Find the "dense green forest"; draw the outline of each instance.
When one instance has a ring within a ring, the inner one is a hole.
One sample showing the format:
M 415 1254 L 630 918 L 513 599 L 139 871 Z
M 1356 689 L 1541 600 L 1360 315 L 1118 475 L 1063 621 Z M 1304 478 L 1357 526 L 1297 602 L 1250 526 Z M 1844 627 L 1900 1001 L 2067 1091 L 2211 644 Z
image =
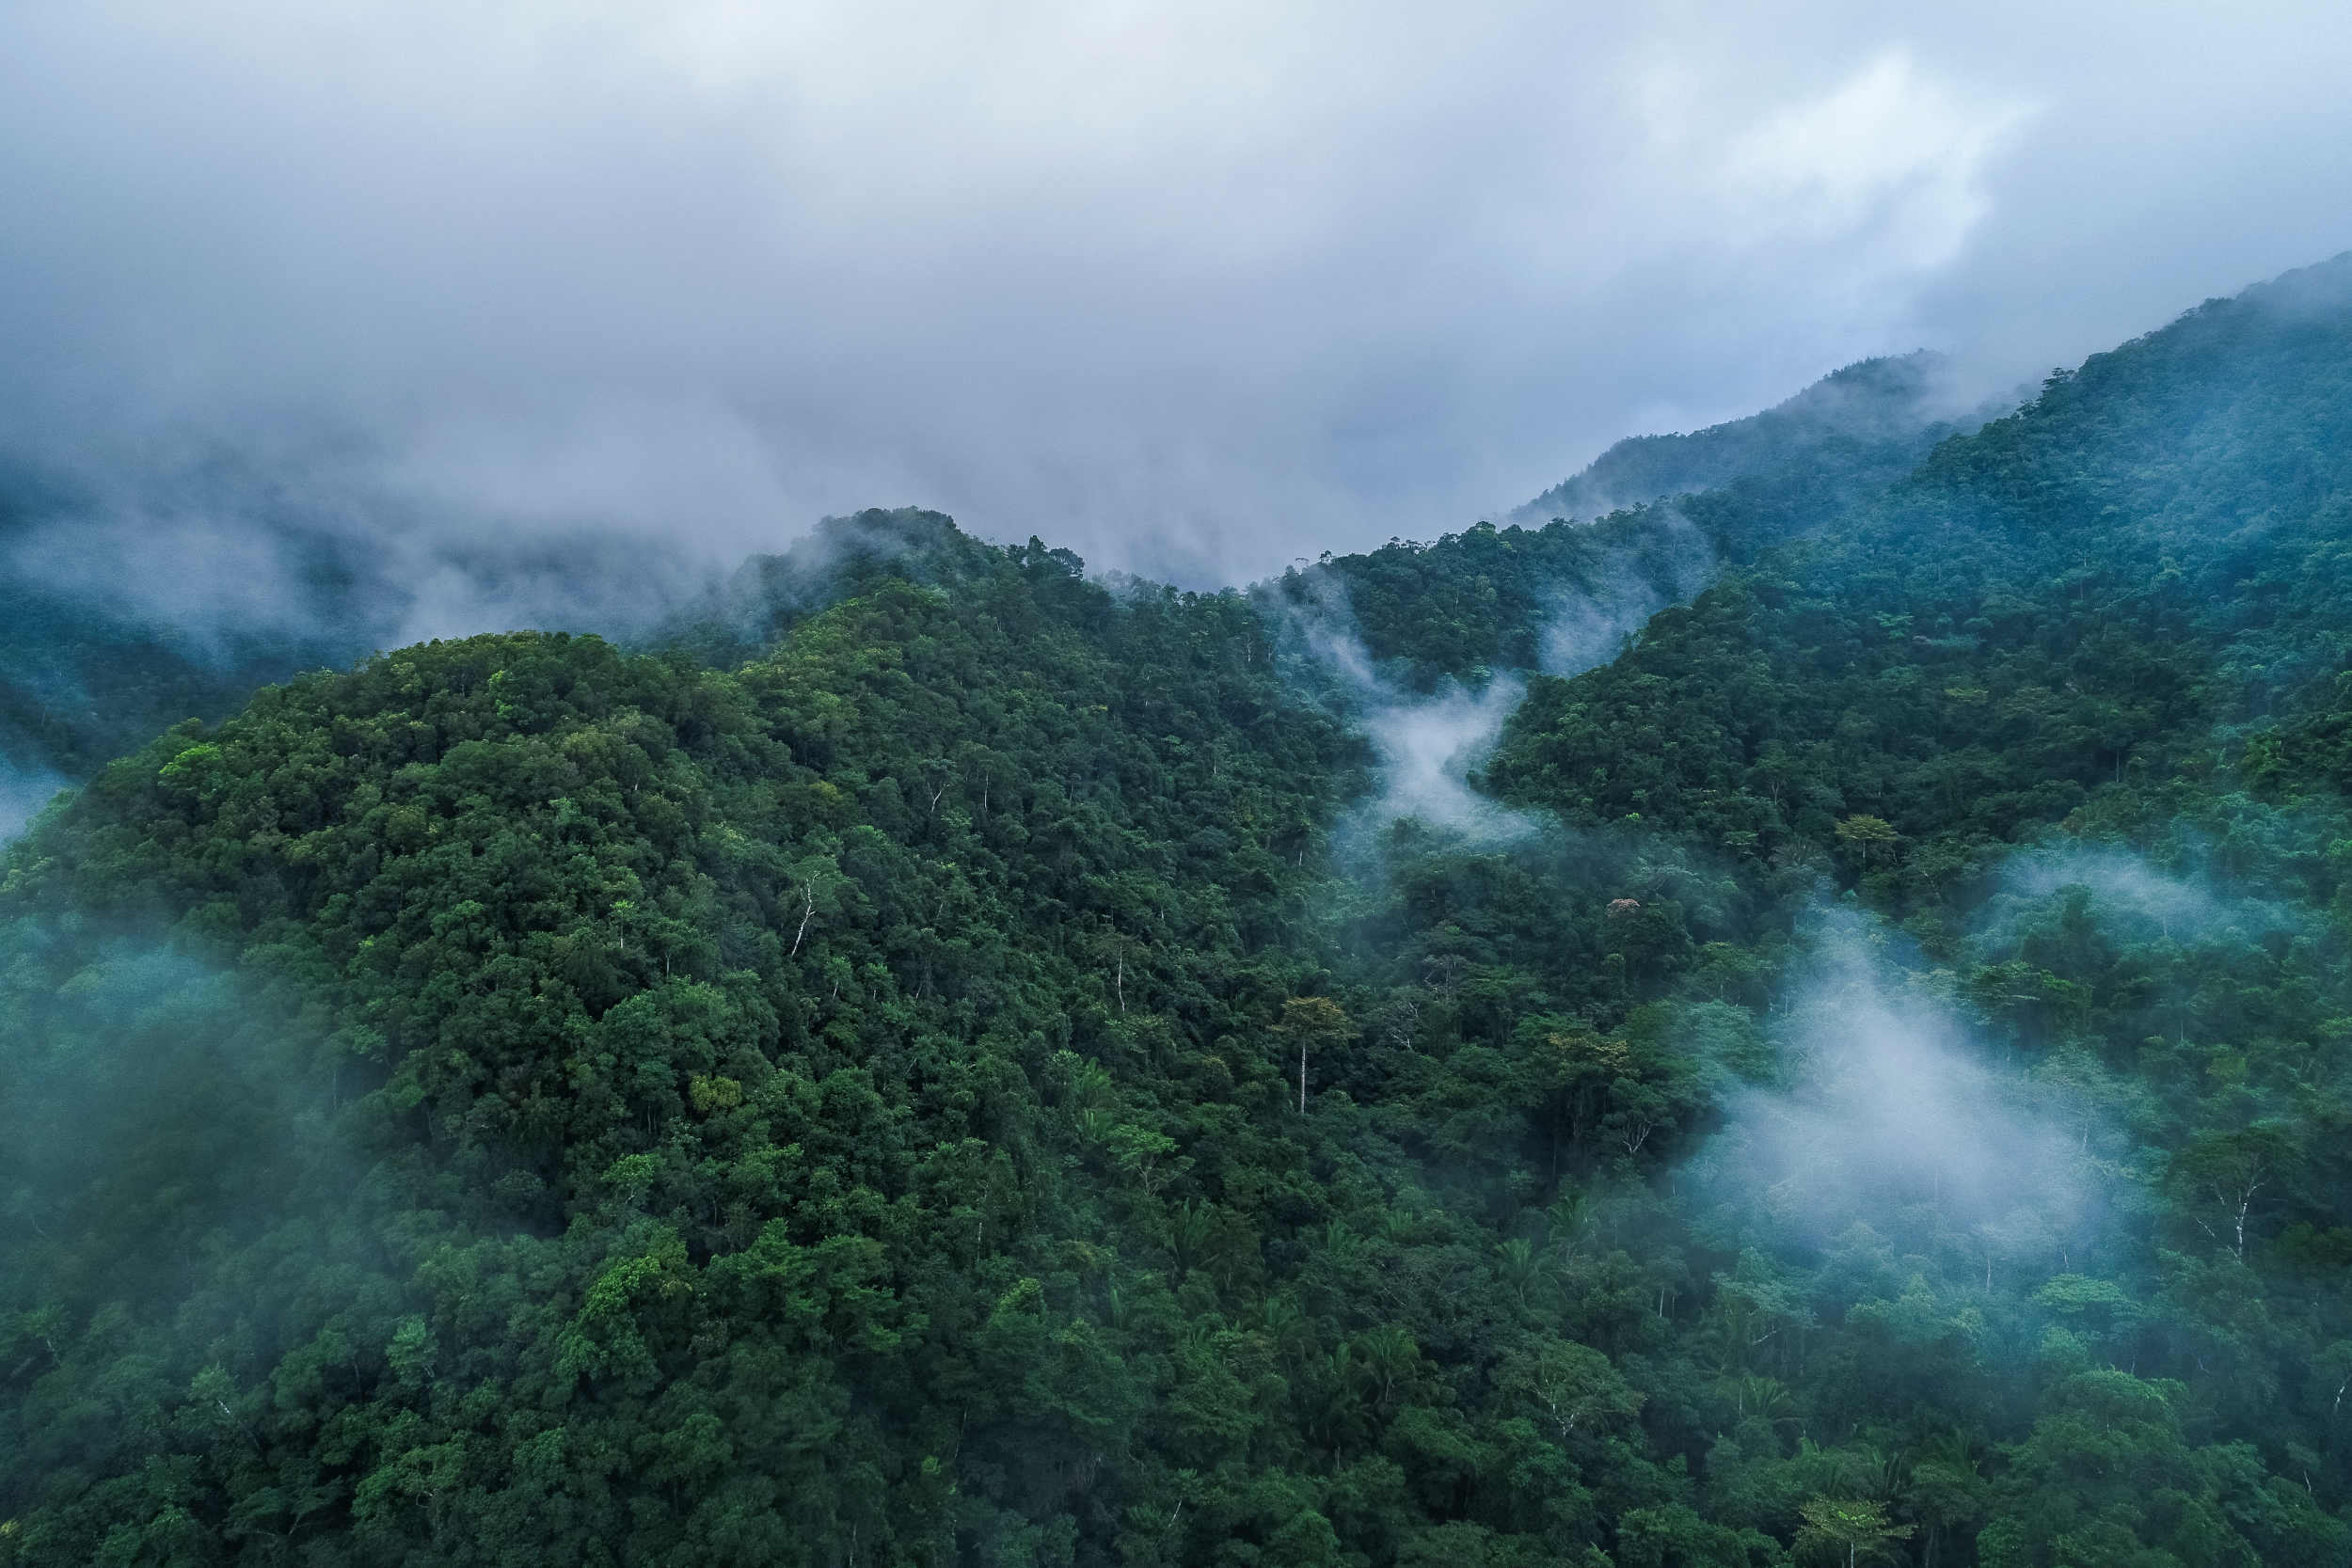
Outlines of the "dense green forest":
M 979 543 L 931 514 L 865 514 L 745 572 L 641 650 L 549 632 L 437 641 L 267 689 L 218 724 L 182 723 L 49 810 L 0 864 L 0 1563 L 1540 1564 L 2148 1568 L 2344 1562 L 2352 1545 L 2352 271 L 2347 259 L 2208 306 L 2051 381 L 2019 412 L 1938 444 L 1889 483 L 1827 458 L 1584 524 L 1491 528 L 1328 562 L 1244 594 L 1090 582 L 1069 551 Z M 1368 684 L 1402 705 L 1503 677 L 1528 689 L 1476 776 L 1495 812 L 1472 823 L 1365 820 L 1386 765 L 1360 724 Z M 1337 679 L 1320 630 L 1340 623 L 1370 672 Z

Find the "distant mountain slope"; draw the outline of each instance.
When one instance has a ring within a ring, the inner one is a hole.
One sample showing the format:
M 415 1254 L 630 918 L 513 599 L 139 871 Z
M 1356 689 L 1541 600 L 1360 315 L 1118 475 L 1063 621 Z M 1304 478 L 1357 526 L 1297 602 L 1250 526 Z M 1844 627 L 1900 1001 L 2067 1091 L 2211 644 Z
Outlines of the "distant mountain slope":
M 1725 485 L 1739 480 L 1783 476 L 1806 467 L 1830 468 L 1862 485 L 1890 482 L 1917 462 L 1940 438 L 1980 423 L 2002 406 L 1970 407 L 1956 395 L 1950 363 L 1945 356 L 1925 349 L 1904 356 L 1866 359 L 1837 371 L 1780 404 L 1759 413 L 1685 434 L 1636 436 L 1618 441 L 1581 472 L 1514 511 L 1511 521 L 1537 524 L 1556 517 L 1592 519 L 1621 509 Z
M 1391 665 L 1404 687 L 1423 691 L 1449 676 L 1477 681 L 1497 671 L 1576 671 L 1606 658 L 1654 612 L 1695 594 L 1724 563 L 1746 560 L 1790 538 L 1838 526 L 1847 513 L 1909 475 L 1938 444 L 2011 405 L 2000 402 L 1960 412 L 1943 358 L 1926 351 L 1845 368 L 1771 410 L 1689 435 L 1641 436 L 1619 442 L 1585 471 L 1496 524 L 1482 523 L 1427 543 L 1401 541 L 1288 574 L 1272 590 L 1296 610 L 1342 616 L 1374 660 Z
M 1789 832 L 1818 835 L 1830 814 L 1869 812 L 1923 837 L 1972 823 L 1998 834 L 2062 815 L 2129 767 L 2161 770 L 2219 722 L 2243 723 L 2336 701 L 2335 676 L 2352 655 L 2352 265 L 2342 259 L 2207 306 L 2052 381 L 2028 407 L 1940 448 L 1917 474 L 1831 531 L 1773 549 L 1686 609 L 1661 614 L 1634 655 L 1571 686 L 1541 682 L 1514 723 L 1494 776 L 1515 793 L 1602 819 L 1635 811 L 1653 826 L 1692 828 L 1767 852 Z
M 346 662 L 371 650 L 382 609 L 352 603 L 350 578 L 326 539 L 316 539 L 282 584 L 288 595 L 312 601 L 280 604 L 277 617 L 258 625 L 244 615 L 251 593 L 278 584 L 233 581 L 253 564 L 227 551 L 218 563 L 178 562 L 188 582 L 165 587 L 201 599 L 206 582 L 222 591 L 221 602 L 179 618 L 136 593 L 138 578 L 173 575 L 173 566 L 137 557 L 109 559 L 105 546 L 93 539 L 87 559 L 72 559 L 68 518 L 86 515 L 87 499 L 19 474 L 0 472 L 0 834 L 8 833 L 54 789 L 80 780 L 181 719 L 224 717 L 260 686 L 323 664 Z M 270 553 L 303 541 L 268 534 Z

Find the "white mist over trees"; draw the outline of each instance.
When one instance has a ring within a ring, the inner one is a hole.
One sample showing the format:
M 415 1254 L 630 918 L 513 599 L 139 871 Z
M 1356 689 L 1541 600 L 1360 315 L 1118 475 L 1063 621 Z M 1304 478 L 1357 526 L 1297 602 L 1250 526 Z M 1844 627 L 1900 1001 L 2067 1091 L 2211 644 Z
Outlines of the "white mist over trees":
M 1988 1269 L 2015 1265 L 2049 1274 L 2090 1262 L 2105 1224 L 2086 1110 L 2069 1105 L 2063 1089 L 1998 1064 L 1961 1022 L 1954 977 L 1898 963 L 1902 939 L 1858 913 L 1822 913 L 1768 1027 L 1785 1081 L 1728 1099 L 1725 1125 L 1693 1170 L 1709 1201 L 1729 1214 L 1751 1214 L 1760 1240 L 1800 1239 L 1817 1249 L 1854 1243 L 1857 1231 L 1903 1253 L 1965 1253 Z

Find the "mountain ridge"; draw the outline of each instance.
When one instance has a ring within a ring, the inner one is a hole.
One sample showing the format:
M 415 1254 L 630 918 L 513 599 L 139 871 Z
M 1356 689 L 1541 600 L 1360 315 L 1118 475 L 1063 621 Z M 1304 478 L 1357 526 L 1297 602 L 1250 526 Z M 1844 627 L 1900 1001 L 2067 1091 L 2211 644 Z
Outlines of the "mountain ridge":
M 0 855 L 0 1564 L 126 1560 L 1179 1563 L 1774 1565 L 1871 1551 L 1959 1568 L 2337 1563 L 2352 1549 L 2352 1447 L 2334 1401 L 2352 1358 L 2352 973 L 2351 554 L 2352 302 L 2337 262 L 2279 293 L 2211 304 L 2052 381 L 2020 412 L 1939 443 L 1900 484 L 1831 504 L 1762 480 L 1584 524 L 1479 528 L 1220 594 L 1089 582 L 1068 551 L 973 542 L 934 514 L 861 514 L 799 562 L 755 563 L 664 652 L 544 632 L 434 642 L 296 679 L 112 764 Z M 1356 706 L 1298 677 L 1298 618 L 1356 636 L 1385 704 L 1532 671 L 1484 776 L 1507 821 L 1351 823 L 1383 785 Z M 1594 666 L 1541 674 L 1549 617 L 1668 591 L 1693 535 L 1711 579 L 1639 622 Z
M 1799 467 L 1826 465 L 1863 472 L 1863 485 L 1897 479 L 1947 436 L 1966 433 L 2015 403 L 1996 398 L 1972 404 L 1957 390 L 1956 369 L 1947 356 L 1925 348 L 1903 355 L 1867 358 L 1840 368 L 1767 409 L 1694 431 L 1626 436 L 1610 446 L 1585 468 L 1511 512 L 1510 522 L 1540 524 L 1557 517 L 1592 520 L 1614 512 L 1724 486 L 1739 480 L 1784 477 Z

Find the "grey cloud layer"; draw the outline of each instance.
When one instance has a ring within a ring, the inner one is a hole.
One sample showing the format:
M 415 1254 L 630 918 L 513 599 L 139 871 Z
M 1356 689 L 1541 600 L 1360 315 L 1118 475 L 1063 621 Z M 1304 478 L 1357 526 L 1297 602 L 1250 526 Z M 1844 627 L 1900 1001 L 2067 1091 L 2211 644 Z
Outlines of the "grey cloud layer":
M 678 536 L 716 562 L 863 504 L 935 504 L 990 534 L 1066 539 L 1098 562 L 1201 580 L 1257 577 L 1296 555 L 1435 531 L 1523 500 L 1617 436 L 1744 413 L 1851 357 L 1929 342 L 1986 356 L 1989 378 L 2077 356 L 2208 295 L 2344 246 L 2352 113 L 2339 91 L 2352 24 L 2334 10 L 1987 6 L 1899 28 L 1864 6 L 1604 8 L 1345 6 L 18 6 L 0 20 L 0 443 L 106 470 L 186 445 L 293 451 L 357 529 L 611 528 Z

